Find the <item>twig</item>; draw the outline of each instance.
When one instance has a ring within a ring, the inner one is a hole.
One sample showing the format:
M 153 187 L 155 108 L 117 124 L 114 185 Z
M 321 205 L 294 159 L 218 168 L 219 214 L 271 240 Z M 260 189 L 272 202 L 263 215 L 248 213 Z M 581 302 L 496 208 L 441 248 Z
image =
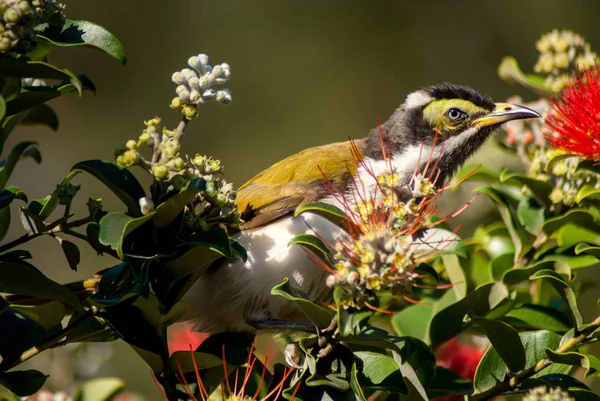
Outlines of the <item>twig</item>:
M 182 119 L 175 130 L 175 133 L 173 139 L 178 142 L 180 142 L 185 132 L 186 127 L 189 121 L 187 118 L 183 117 Z
M 540 372 L 544 369 L 552 364 L 553 362 L 547 358 L 546 358 L 539 361 L 531 367 L 512 377 L 507 377 L 504 381 L 499 383 L 495 386 L 483 392 L 470 397 L 470 400 L 474 401 L 478 401 L 490 399 L 505 392 L 515 388 L 525 380 Z M 581 346 L 587 338 L 587 337 L 600 328 L 600 315 L 586 328 L 555 350 L 556 353 L 565 353 Z
M 44 351 L 51 348 L 61 340 L 67 336 L 82 324 L 84 323 L 87 318 L 96 315 L 100 310 L 93 305 L 87 312 L 80 316 L 71 324 L 53 336 L 49 338 L 41 344 L 23 352 L 20 356 L 14 359 L 6 361 L 0 364 L 0 371 L 4 372 L 9 370 L 30 359 L 31 358 Z

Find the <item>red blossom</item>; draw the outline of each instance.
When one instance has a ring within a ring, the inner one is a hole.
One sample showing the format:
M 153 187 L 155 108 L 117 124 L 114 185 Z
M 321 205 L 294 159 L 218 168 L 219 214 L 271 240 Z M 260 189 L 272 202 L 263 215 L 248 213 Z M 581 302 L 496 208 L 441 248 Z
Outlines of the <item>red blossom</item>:
M 182 323 L 174 326 L 169 330 L 169 336 L 168 343 L 170 354 L 171 354 L 177 351 L 189 351 L 190 347 L 195 350 L 209 335 L 208 333 L 202 333 L 194 330 L 190 324 L 186 323 Z
M 546 123 L 553 132 L 545 134 L 546 138 L 554 147 L 563 149 L 570 153 L 580 155 L 586 158 L 596 160 L 600 159 L 600 69 L 596 67 L 576 75 L 560 94 L 559 98 L 551 102 L 551 110 L 546 117 Z

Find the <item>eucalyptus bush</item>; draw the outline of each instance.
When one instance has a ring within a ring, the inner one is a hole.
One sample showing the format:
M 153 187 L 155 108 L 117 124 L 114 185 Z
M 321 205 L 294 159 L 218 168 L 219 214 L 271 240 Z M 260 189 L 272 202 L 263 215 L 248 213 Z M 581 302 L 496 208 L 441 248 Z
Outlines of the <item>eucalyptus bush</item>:
M 540 55 L 535 74 L 523 74 L 513 58 L 504 59 L 498 72 L 506 81 L 521 83 L 542 97 L 531 106 L 548 116 L 544 122 L 513 122 L 497 140 L 502 149 L 517 156 L 524 166 L 520 171 L 465 168 L 451 188 L 467 180 L 484 182 L 475 191 L 492 200 L 497 212 L 495 222 L 479 226 L 471 238 L 463 240 L 449 228 L 448 221 L 470 204 L 443 219 L 436 216 L 434 202 L 447 188 L 435 188 L 436 161 L 407 187 L 401 187 L 393 170 L 377 177 L 384 201 L 349 204 L 345 211 L 320 202 L 301 205 L 295 213 L 318 212 L 348 232 L 332 247 L 315 235 L 299 235 L 289 246 L 304 246 L 313 256 L 315 267 L 330 271 L 324 284 L 332 288 L 333 305 L 316 305 L 286 280 L 271 291 L 298 305 L 314 325 L 314 333 L 295 342 L 298 366 L 277 365 L 269 372 L 264 361 L 254 355 L 253 338 L 249 334 L 228 332 L 211 335 L 196 350 L 169 353 L 167 330 L 187 309 L 181 298 L 197 279 L 217 262 L 233 257 L 247 258 L 245 249 L 231 236 L 243 221 L 235 205 L 235 188 L 223 178 L 221 162 L 203 154 L 184 154 L 182 143 L 187 128 L 207 101 L 228 105 L 232 94 L 222 86 L 232 77 L 229 64 L 210 65 L 204 53 L 189 58 L 188 66 L 171 77 L 177 89 L 169 107 L 182 116 L 179 125 L 170 129 L 157 117 L 145 121 L 140 134 L 116 150 L 113 161 L 87 160 L 76 163 L 52 194 L 34 201 L 7 180 L 21 158 L 42 159 L 34 142 L 22 142 L 9 151 L 0 168 L 0 235 L 3 239 L 10 223 L 10 208 L 17 205 L 24 234 L 0 245 L 0 351 L 0 383 L 17 396 L 30 396 L 43 386 L 46 376 L 41 372 L 17 369 L 21 363 L 43 351 L 70 343 L 124 340 L 146 361 L 165 399 L 225 399 L 366 400 L 427 399 L 451 396 L 485 400 L 500 396 L 524 397 L 528 400 L 600 399 L 585 383 L 599 374 L 600 362 L 590 347 L 600 336 L 600 316 L 586 323 L 578 307 L 579 295 L 589 287 L 575 277 L 579 269 L 597 269 L 600 257 L 599 169 L 594 144 L 600 141 L 600 80 L 595 55 L 577 34 L 554 31 L 537 42 Z M 96 24 L 68 20 L 56 1 L 0 1 L 5 10 L 0 45 L 0 111 L 3 142 L 21 124 L 45 124 L 57 129 L 59 119 L 45 102 L 66 93 L 95 89 L 90 79 L 46 62 L 52 46 L 92 45 L 125 63 L 124 51 L 117 39 Z M 62 285 L 48 278 L 28 261 L 32 256 L 18 246 L 43 235 L 54 237 L 66 256 L 65 268 L 76 269 L 81 257 L 73 237 L 115 261 L 112 267 L 81 283 Z M 87 200 L 88 216 L 73 218 L 70 205 L 78 199 L 77 175 L 82 172 L 93 175 L 121 200 L 121 210 L 104 210 L 100 197 Z M 95 399 L 111 398 L 123 385 L 120 380 L 92 381 L 76 395 L 78 399 L 96 393 Z M 144 189 L 129 168 L 153 176 L 151 187 Z M 460 359 L 460 369 L 449 360 L 467 356 L 481 348 L 475 359 Z

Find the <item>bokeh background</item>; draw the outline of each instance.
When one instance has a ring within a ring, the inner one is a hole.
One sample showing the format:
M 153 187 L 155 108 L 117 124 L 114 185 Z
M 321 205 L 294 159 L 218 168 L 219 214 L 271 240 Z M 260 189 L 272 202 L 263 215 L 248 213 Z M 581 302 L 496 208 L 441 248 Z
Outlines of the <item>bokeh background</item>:
M 181 0 L 176 1 L 100 0 L 92 1 L 67 1 L 67 16 L 72 19 L 86 19 L 101 24 L 121 39 L 128 53 L 126 67 L 98 52 L 90 49 L 59 49 L 49 57 L 53 63 L 87 75 L 97 84 L 97 94 L 71 95 L 52 102 L 62 121 L 58 134 L 42 127 L 20 129 L 12 135 L 11 142 L 32 138 L 40 143 L 44 159 L 41 166 L 28 160 L 19 165 L 11 181 L 34 199 L 48 195 L 77 161 L 94 158 L 111 159 L 114 149 L 142 133 L 143 121 L 157 115 L 173 127 L 180 117 L 167 106 L 175 93 L 170 74 L 184 67 L 189 56 L 206 52 L 213 63 L 228 62 L 232 68 L 231 89 L 234 101 L 228 108 L 212 103 L 201 108 L 199 117 L 190 125 L 184 144 L 186 152 L 212 155 L 225 165 L 227 178 L 238 186 L 270 164 L 307 147 L 364 136 L 380 120 L 384 120 L 402 102 L 406 94 L 424 85 L 447 81 L 471 86 L 500 100 L 518 93 L 530 101 L 534 97 L 522 88 L 505 85 L 497 76 L 496 69 L 503 55 L 515 55 L 524 69 L 530 71 L 537 57 L 535 42 L 540 35 L 554 28 L 566 28 L 581 33 L 597 52 L 600 48 L 599 2 L 595 0 L 420 1 L 376 1 L 320 0 L 307 1 Z M 116 375 L 125 379 L 130 390 L 160 400 L 146 365 L 123 343 L 117 342 L 80 348 L 73 347 L 38 356 L 30 363 L 51 375 L 49 385 L 55 389 L 68 389 L 74 380 L 96 375 Z M 76 281 L 114 263 L 82 246 L 82 262 L 78 272 L 70 271 L 57 244 L 50 238 L 43 238 L 28 247 L 34 253 L 36 265 L 60 282 Z M 119 206 L 113 196 L 91 179 L 82 175 L 77 180 L 83 186 L 75 212 L 83 212 L 87 196 L 103 197 L 108 210 Z M 490 143 L 473 161 L 500 168 L 511 161 Z M 481 198 L 463 217 L 468 223 L 486 212 Z M 447 195 L 445 208 L 459 204 L 470 196 L 468 190 Z M 21 234 L 17 218 L 7 241 Z

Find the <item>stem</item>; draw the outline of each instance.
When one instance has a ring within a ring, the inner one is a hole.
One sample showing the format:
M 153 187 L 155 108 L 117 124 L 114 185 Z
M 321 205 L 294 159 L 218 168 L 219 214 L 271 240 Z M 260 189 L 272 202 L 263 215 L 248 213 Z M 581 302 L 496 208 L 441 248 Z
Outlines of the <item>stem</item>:
M 173 139 L 178 142 L 180 142 L 185 132 L 186 127 L 189 121 L 184 116 L 175 130 L 174 138 Z
M 6 361 L 0 364 L 0 371 L 4 372 L 9 370 L 30 359 L 31 358 L 44 351 L 51 348 L 61 340 L 67 336 L 82 324 L 84 323 L 87 318 L 96 315 L 100 310 L 93 305 L 87 312 L 77 318 L 73 323 L 62 330 L 55 335 L 49 338 L 41 344 L 23 352 L 20 356 L 12 360 Z
M 1 246 L 0 247 L 0 253 L 2 253 L 10 249 L 23 244 L 35 238 L 44 234 L 46 233 L 37 233 L 30 236 L 29 234 L 25 234 L 22 236 L 8 243 Z
M 505 392 L 515 388 L 525 380 L 538 373 L 553 363 L 552 361 L 546 358 L 539 361 L 531 367 L 512 377 L 507 377 L 504 381 L 489 389 L 479 394 L 470 397 L 470 400 L 474 401 L 478 401 L 490 399 Z M 557 349 L 554 352 L 561 353 L 568 352 L 581 346 L 587 339 L 587 337 L 600 328 L 600 315 L 585 329 L 580 332 Z
M 167 335 L 167 329 L 163 328 L 159 333 L 159 337 L 161 342 L 162 349 L 161 350 L 161 358 L 164 369 L 163 376 L 163 386 L 168 399 L 168 400 L 173 401 L 178 401 L 178 397 L 176 388 L 173 384 L 172 381 L 175 377 L 174 373 L 171 368 L 169 352 L 168 348 Z

